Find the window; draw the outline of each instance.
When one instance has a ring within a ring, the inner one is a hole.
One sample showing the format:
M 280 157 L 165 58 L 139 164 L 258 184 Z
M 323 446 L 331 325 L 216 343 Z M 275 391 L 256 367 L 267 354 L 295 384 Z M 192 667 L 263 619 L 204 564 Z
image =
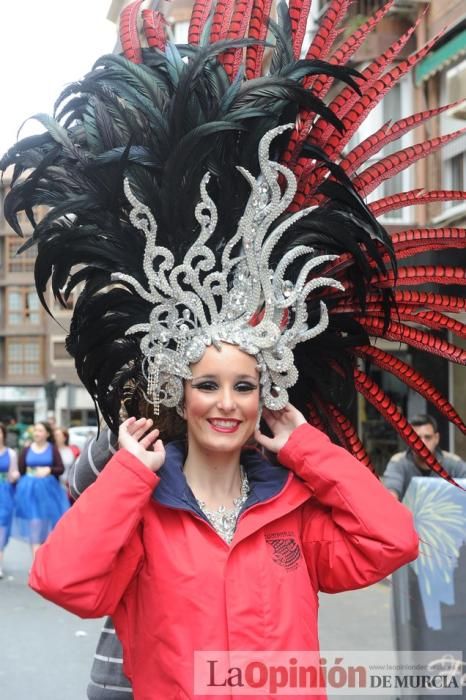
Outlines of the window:
M 7 338 L 6 343 L 6 368 L 8 377 L 36 377 L 41 374 L 42 365 L 41 348 L 41 342 L 39 338 L 35 339 L 29 338 Z
M 459 153 L 447 161 L 447 165 L 450 169 L 450 175 L 451 189 L 464 191 L 465 187 L 465 178 L 466 164 L 465 153 Z
M 412 89 L 411 79 L 409 76 L 395 85 L 384 97 L 380 104 L 375 107 L 360 129 L 360 140 L 372 134 L 385 123 L 389 122 L 393 123 L 411 113 Z M 384 181 L 367 198 L 368 202 L 412 189 L 414 166 L 407 168 Z M 407 147 L 412 143 L 412 135 L 409 133 L 388 144 L 378 153 L 364 165 L 363 170 L 371 166 L 379 160 Z M 389 212 L 380 219 L 384 223 L 401 223 L 406 224 L 413 221 L 416 211 L 411 207 L 405 207 Z
M 73 366 L 73 360 L 70 356 L 66 349 L 65 344 L 65 337 L 52 336 L 50 339 L 51 345 L 51 362 L 58 365 L 63 366 Z
M 441 186 L 447 189 L 464 191 L 466 184 L 466 134 L 462 134 L 446 145 L 441 149 L 440 154 L 442 161 L 442 177 Z M 446 104 L 464 97 L 464 89 L 466 85 L 466 60 L 463 60 L 440 74 L 440 85 L 441 89 L 440 104 Z M 466 115 L 464 101 L 440 116 L 440 134 L 452 133 L 465 127 Z M 434 219 L 436 223 L 463 224 L 466 208 L 466 204 L 464 200 L 444 202 L 441 214 Z
M 454 119 L 461 120 L 466 119 L 466 108 L 463 99 L 466 93 L 466 60 L 463 60 L 445 72 L 445 80 L 446 102 L 449 104 L 462 100 L 460 104 L 456 105 L 449 110 L 449 116 Z
M 34 264 L 36 256 L 36 250 L 35 245 L 20 255 L 16 255 L 18 250 L 25 241 L 16 236 L 8 236 L 6 238 L 7 256 L 7 271 L 10 273 L 32 273 L 34 270 Z
M 35 325 L 39 324 L 40 320 L 39 300 L 36 292 L 33 287 L 20 287 L 16 288 L 9 288 L 7 291 L 7 325 L 13 325 L 30 324 Z

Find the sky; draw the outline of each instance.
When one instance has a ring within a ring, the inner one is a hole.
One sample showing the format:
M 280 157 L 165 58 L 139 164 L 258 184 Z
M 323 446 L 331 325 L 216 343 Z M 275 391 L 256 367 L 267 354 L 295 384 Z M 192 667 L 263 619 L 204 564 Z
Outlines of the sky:
M 51 113 L 55 99 L 63 88 L 69 83 L 79 79 L 91 68 L 94 60 L 101 55 L 112 51 L 116 43 L 116 27 L 106 17 L 111 0 L 0 0 L 0 154 L 4 153 L 17 139 L 17 132 L 22 123 L 33 114 L 42 112 Z M 21 131 L 22 136 L 43 131 L 38 123 L 30 120 Z

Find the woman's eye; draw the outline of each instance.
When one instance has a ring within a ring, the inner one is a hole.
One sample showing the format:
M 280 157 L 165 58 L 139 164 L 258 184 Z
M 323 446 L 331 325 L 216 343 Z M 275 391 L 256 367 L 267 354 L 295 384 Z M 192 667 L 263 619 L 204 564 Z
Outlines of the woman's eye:
M 196 389 L 199 389 L 205 391 L 214 391 L 218 388 L 216 382 L 207 381 L 205 382 L 201 382 L 197 384 L 193 384 L 192 387 Z
M 242 383 L 236 385 L 235 389 L 240 392 L 247 392 L 255 390 L 257 387 L 255 384 L 247 382 L 240 382 Z

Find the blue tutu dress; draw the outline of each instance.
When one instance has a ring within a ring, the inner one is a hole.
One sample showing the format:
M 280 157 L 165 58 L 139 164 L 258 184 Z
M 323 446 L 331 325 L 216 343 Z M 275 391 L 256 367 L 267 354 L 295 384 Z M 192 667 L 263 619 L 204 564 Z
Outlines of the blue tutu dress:
M 3 453 L 4 454 L 0 454 L 0 551 L 3 551 L 7 544 L 10 536 L 14 509 L 14 486 L 8 480 L 8 475 L 10 464 L 10 452 L 7 447 Z
M 68 498 L 58 479 L 54 476 L 38 477 L 33 474 L 36 468 L 46 466 L 53 467 L 54 459 L 52 445 L 49 443 L 46 449 L 39 453 L 28 448 L 25 456 L 26 474 L 20 479 L 16 489 L 15 508 L 15 514 L 13 522 L 12 535 L 31 544 L 39 544 L 43 543 L 58 521 L 69 507 Z

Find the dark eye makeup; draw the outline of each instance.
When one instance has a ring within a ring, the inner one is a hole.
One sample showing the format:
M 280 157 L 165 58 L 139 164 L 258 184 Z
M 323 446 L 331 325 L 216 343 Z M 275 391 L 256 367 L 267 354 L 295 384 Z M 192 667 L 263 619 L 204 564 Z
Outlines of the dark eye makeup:
M 192 389 L 198 389 L 204 391 L 216 391 L 219 387 L 218 383 L 212 380 L 205 380 L 197 381 L 193 380 L 192 385 Z M 251 381 L 241 380 L 235 384 L 234 389 L 239 392 L 244 393 L 253 391 L 257 388 L 257 384 Z

